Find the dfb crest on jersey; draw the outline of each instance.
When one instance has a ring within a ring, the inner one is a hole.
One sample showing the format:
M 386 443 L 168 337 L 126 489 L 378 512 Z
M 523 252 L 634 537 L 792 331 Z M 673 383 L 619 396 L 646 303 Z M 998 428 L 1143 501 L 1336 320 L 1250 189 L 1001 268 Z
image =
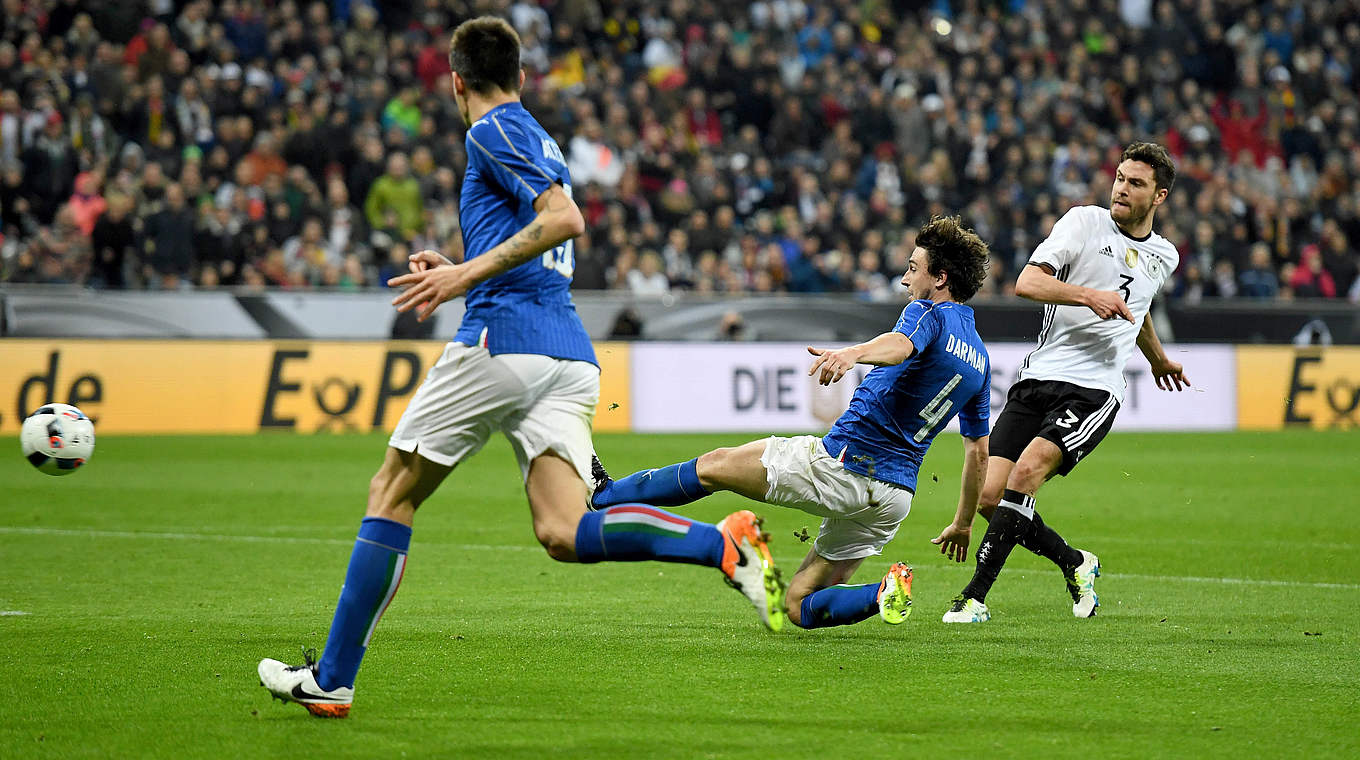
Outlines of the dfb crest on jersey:
M 1127 248 L 1125 255 L 1125 259 L 1126 265 L 1130 268 L 1136 268 L 1138 260 L 1138 251 L 1133 248 Z

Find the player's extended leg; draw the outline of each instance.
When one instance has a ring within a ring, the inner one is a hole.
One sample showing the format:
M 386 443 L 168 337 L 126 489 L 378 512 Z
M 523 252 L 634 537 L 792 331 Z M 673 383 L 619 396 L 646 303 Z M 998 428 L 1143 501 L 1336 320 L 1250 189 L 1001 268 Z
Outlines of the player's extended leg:
M 272 659 L 263 660 L 258 667 L 261 682 L 278 698 L 303 704 L 312 714 L 324 717 L 346 717 L 352 700 L 354 680 L 376 625 L 395 594 L 403 574 L 415 511 L 453 469 L 415 454 L 388 447 L 383 464 L 370 482 L 367 510 L 360 527 L 322 657 L 314 664 L 310 659 L 301 666 L 289 666 Z
M 763 501 L 768 487 L 765 468 L 761 461 L 767 442 L 763 439 L 736 447 L 716 449 L 694 459 L 660 468 L 639 471 L 616 480 L 602 479 L 592 497 L 593 507 L 600 508 L 619 504 L 639 502 L 659 506 L 678 506 L 690 503 L 720 490 L 732 491 L 757 501 Z
M 756 515 L 744 510 L 731 514 L 716 526 L 694 521 L 647 504 L 624 504 L 588 513 L 585 508 L 586 486 L 573 466 L 551 451 L 532 459 L 525 485 L 533 515 L 535 535 L 554 559 L 567 562 L 634 561 L 653 560 L 704 565 L 720 569 L 731 583 L 751 601 L 766 626 L 776 631 L 782 627 L 782 588 Z
M 1028 444 L 1007 476 L 1005 486 L 976 554 L 977 563 L 974 576 L 944 616 L 944 622 L 981 622 L 990 617 L 985 605 L 985 598 L 1011 551 L 1030 530 L 1034 513 L 1034 495 L 1043 483 L 1061 464 L 1063 453 L 1057 445 L 1046 439 L 1036 437 Z
M 1064 574 L 1065 578 L 1071 575 L 1074 569 L 1084 561 L 1083 553 L 1069 546 L 1061 536 L 1044 522 L 1037 510 L 1031 519 L 1031 527 L 1018 542 L 1020 546 L 1055 563 Z M 985 483 L 979 498 L 978 513 L 990 522 L 995 508 L 1001 503 L 1014 462 L 1007 458 L 992 456 L 989 461 Z M 1049 474 L 1049 478 L 1056 474 L 1055 470 Z
M 845 585 L 865 558 L 829 561 L 812 550 L 808 554 L 789 585 L 785 600 L 787 615 L 794 624 L 806 629 L 854 624 L 878 614 L 887 622 L 895 624 L 904 621 L 910 611 L 911 569 L 902 563 L 895 563 L 880 582 L 858 585 Z

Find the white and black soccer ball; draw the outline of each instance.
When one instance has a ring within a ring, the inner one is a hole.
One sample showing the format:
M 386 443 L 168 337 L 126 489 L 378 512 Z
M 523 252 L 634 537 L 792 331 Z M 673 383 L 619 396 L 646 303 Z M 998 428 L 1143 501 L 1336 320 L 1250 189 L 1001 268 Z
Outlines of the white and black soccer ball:
M 92 421 L 76 407 L 67 404 L 51 403 L 39 408 L 23 422 L 21 433 L 21 446 L 25 458 L 39 470 L 50 475 L 68 475 L 90 460 L 95 444 L 95 435 Z

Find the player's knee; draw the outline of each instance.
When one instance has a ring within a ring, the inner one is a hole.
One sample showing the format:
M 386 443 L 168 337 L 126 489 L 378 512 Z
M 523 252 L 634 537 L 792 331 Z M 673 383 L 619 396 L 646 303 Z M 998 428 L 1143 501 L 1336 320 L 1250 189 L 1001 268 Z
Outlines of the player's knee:
M 536 538 L 543 547 L 550 558 L 562 562 L 572 562 L 576 560 L 575 550 L 575 536 L 556 526 L 536 521 L 534 527 Z
M 979 512 L 984 513 L 989 516 L 992 510 L 999 505 L 1002 495 L 1002 489 L 996 489 L 984 488 L 979 496 L 978 504 Z
M 534 509 L 533 529 L 536 538 L 549 556 L 556 561 L 567 562 L 576 561 L 575 546 L 575 537 L 578 520 L 569 518 L 562 512 L 540 509 Z
M 1008 488 L 1032 494 L 1045 481 L 1050 469 L 1047 464 L 1033 461 L 1023 461 L 1018 463 L 1012 471 L 1007 483 Z M 1000 502 L 999 493 L 996 503 Z
M 791 623 L 802 628 L 803 626 L 801 619 L 801 607 L 804 596 L 796 594 L 786 594 L 783 601 L 785 613 Z

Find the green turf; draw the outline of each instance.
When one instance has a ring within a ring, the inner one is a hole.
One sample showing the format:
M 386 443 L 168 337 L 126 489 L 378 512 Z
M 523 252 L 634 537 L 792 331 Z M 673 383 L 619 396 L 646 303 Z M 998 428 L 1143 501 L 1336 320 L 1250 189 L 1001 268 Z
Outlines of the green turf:
M 15 452 L 0 460 L 0 610 L 27 613 L 0 616 L 0 755 L 8 757 L 819 757 L 1208 757 L 1355 756 L 1360 750 L 1356 605 L 1360 600 L 1360 435 L 1302 433 L 1112 436 L 1070 479 L 1053 482 L 1040 493 L 1039 509 L 1072 543 L 1098 551 L 1105 568 L 1098 619 L 1076 621 L 1056 570 L 1019 549 L 991 595 L 992 623 L 948 628 L 938 618 L 970 571 L 946 563 L 927 542 L 951 517 L 957 493 L 959 439 L 944 435 L 926 461 L 913 513 L 883 559 L 867 563 L 856 578 L 873 581 L 893 558 L 916 565 L 915 615 L 899 628 L 871 620 L 854 627 L 774 635 L 761 630 L 746 602 L 707 568 L 652 564 L 558 566 L 535 545 L 513 458 L 500 440 L 459 471 L 420 514 L 406 578 L 369 651 L 349 721 L 323 721 L 269 699 L 253 673 L 259 657 L 296 659 L 299 645 L 322 647 L 372 470 L 381 457 L 382 437 L 103 438 L 89 467 L 62 480 L 38 474 Z M 664 464 L 743 436 L 600 436 L 596 446 L 615 471 Z M 799 513 L 765 507 L 777 561 L 792 571 L 805 549 L 792 534 L 817 522 Z M 722 494 L 688 511 L 713 521 L 744 502 Z

